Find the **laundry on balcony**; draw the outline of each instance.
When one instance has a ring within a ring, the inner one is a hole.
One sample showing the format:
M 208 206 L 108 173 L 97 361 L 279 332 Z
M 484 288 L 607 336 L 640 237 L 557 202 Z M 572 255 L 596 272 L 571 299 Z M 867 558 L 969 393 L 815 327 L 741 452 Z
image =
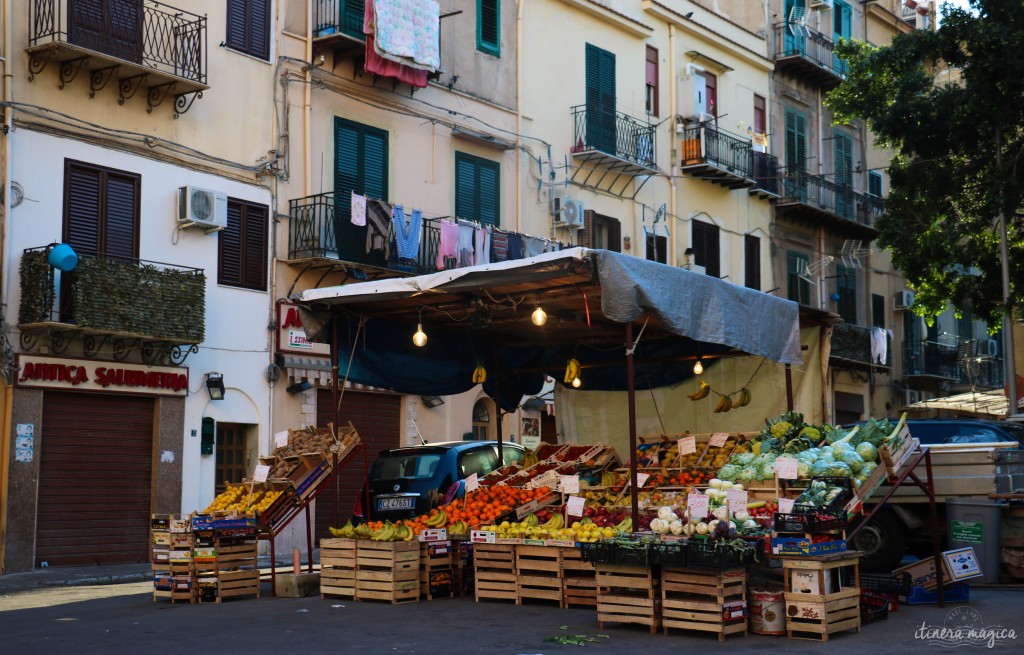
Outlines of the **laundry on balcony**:
M 380 57 L 415 69 L 432 72 L 440 68 L 440 4 L 435 0 L 374 0 L 366 5 L 372 5 L 373 45 L 375 51 Z
M 358 226 L 366 226 L 366 197 L 362 195 L 353 192 L 351 198 L 351 224 Z
M 374 0 L 367 0 L 365 4 L 365 11 L 363 31 L 366 36 L 365 59 L 365 69 L 373 74 L 394 78 L 402 82 L 421 88 L 427 86 L 428 76 L 428 70 L 412 66 L 405 62 L 400 62 L 381 54 L 375 37 L 376 27 Z
M 508 260 L 508 234 L 496 228 L 490 227 L 491 235 L 491 259 L 494 263 Z
M 445 220 L 440 220 L 439 225 L 440 235 L 438 253 L 436 263 L 437 270 L 443 270 L 448 267 L 446 264 L 453 264 L 458 257 L 459 239 L 459 226 L 455 223 Z
M 390 242 L 388 235 L 392 217 L 392 204 L 380 200 L 368 199 L 366 207 L 367 226 L 366 245 L 366 252 L 383 251 L 386 260 L 390 257 Z
M 888 340 L 892 338 L 892 331 L 878 327 L 872 328 L 870 339 L 872 364 L 878 364 L 885 365 L 888 360 Z
M 399 259 L 416 260 L 418 256 L 421 236 L 422 212 L 417 209 L 413 210 L 410 219 L 406 220 L 404 209 L 402 205 L 393 206 L 392 221 L 394 227 L 396 247 Z

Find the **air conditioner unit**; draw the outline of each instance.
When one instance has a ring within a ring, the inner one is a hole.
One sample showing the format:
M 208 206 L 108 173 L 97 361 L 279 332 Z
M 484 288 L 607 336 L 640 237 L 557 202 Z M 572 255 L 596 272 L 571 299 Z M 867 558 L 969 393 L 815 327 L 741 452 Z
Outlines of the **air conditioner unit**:
M 812 9 L 833 9 L 833 0 L 809 0 L 808 6 Z
M 707 111 L 707 90 L 705 77 L 694 72 L 680 77 L 677 94 L 679 115 L 685 120 L 694 121 L 705 121 L 711 118 Z
M 901 291 L 894 294 L 894 310 L 905 310 L 910 308 L 913 304 L 915 296 L 913 292 L 909 291 Z
M 977 346 L 979 356 L 995 357 L 999 355 L 999 342 L 995 339 L 986 339 L 979 342 Z
M 179 187 L 178 202 L 178 217 L 179 225 L 183 227 L 199 226 L 209 232 L 218 231 L 227 227 L 227 197 L 225 193 L 189 186 Z
M 554 215 L 554 226 L 569 229 L 582 229 L 584 226 L 583 221 L 584 207 L 581 201 L 568 197 L 562 197 L 560 200 L 560 208 L 558 213 Z

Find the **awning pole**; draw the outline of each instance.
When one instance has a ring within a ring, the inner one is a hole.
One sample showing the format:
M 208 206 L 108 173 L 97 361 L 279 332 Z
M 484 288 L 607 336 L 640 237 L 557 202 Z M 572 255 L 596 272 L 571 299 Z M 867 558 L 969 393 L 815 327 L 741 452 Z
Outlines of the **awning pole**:
M 786 364 L 785 367 L 786 394 L 787 400 L 787 411 L 793 411 L 794 407 L 793 384 L 791 364 Z
M 503 450 L 503 420 L 502 411 L 500 403 L 500 395 L 501 381 L 499 378 L 499 358 L 497 352 L 495 352 L 494 363 L 495 387 L 494 385 L 495 395 L 494 402 L 496 407 L 498 463 L 500 468 L 504 467 Z
M 633 333 L 632 322 L 626 324 L 625 338 L 626 344 L 627 385 L 628 393 L 628 418 L 630 451 L 629 455 L 630 471 L 631 518 L 634 532 L 639 530 L 638 509 L 637 464 L 636 456 L 637 448 L 636 417 L 635 378 L 633 352 Z

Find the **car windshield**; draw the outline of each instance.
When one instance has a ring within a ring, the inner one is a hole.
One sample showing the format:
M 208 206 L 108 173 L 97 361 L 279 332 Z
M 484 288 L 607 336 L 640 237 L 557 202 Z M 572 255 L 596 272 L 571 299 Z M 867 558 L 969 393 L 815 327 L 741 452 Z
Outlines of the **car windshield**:
M 1024 426 L 1008 421 L 1000 424 L 1003 429 L 1012 437 L 1018 441 L 1024 443 Z
M 370 475 L 370 480 L 419 479 L 429 479 L 436 473 L 444 452 L 433 451 L 421 452 L 407 452 L 383 453 L 379 455 L 373 465 Z

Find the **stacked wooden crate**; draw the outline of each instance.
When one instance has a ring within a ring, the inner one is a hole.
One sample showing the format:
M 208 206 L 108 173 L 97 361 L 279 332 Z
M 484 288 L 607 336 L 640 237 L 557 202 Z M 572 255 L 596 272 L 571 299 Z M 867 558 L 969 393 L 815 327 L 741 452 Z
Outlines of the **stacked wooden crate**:
M 583 560 L 581 550 L 575 547 L 561 547 L 561 572 L 563 588 L 563 607 L 583 606 L 596 607 L 597 603 L 597 594 L 596 571 L 594 563 Z
M 473 549 L 473 542 L 462 539 L 453 541 L 452 563 L 453 573 L 453 592 L 455 596 L 468 596 L 473 594 L 474 584 Z
M 194 602 L 192 557 L 193 547 L 193 535 L 189 518 L 175 515 L 152 515 L 151 520 L 151 566 L 154 576 L 153 600 L 168 599 L 172 602 Z
M 515 554 L 516 544 L 503 544 L 473 543 L 473 564 L 475 599 L 478 603 L 482 599 L 500 599 L 516 601 L 518 599 Z
M 783 558 L 787 637 L 828 641 L 830 635 L 855 628 L 859 632 L 861 627 L 859 566 L 860 552 L 850 551 L 834 555 Z
M 334 538 L 321 540 L 320 562 L 321 566 L 321 597 L 336 596 L 341 596 L 354 599 L 356 588 L 357 541 L 353 539 Z
M 420 593 L 419 568 L 420 542 L 414 541 L 383 542 L 359 541 L 356 550 L 356 582 L 355 597 L 356 601 L 371 600 L 384 600 L 393 604 L 407 602 L 418 602 Z
M 197 596 L 201 602 L 221 602 L 226 598 L 245 596 L 260 597 L 260 576 L 257 557 L 257 541 L 255 537 L 225 537 L 215 536 L 209 540 L 197 541 L 193 565 L 196 572 Z
M 450 540 L 441 540 L 437 541 L 420 541 L 420 564 L 419 569 L 420 595 L 427 600 L 452 597 L 454 593 L 453 574 L 453 547 L 458 550 L 458 543 Z
M 746 572 L 743 568 L 720 571 L 707 569 L 666 567 L 661 570 L 662 620 L 665 634 L 671 629 L 699 631 L 717 633 L 719 641 L 732 634 L 747 634 Z
M 524 599 L 538 599 L 555 601 L 563 608 L 563 586 L 561 574 L 562 548 L 542 545 L 520 545 L 515 549 L 516 565 L 516 578 L 517 604 L 521 604 Z
M 598 626 L 603 630 L 605 622 L 634 623 L 648 626 L 653 635 L 661 624 L 660 577 L 655 569 L 649 566 L 597 563 L 596 568 Z

